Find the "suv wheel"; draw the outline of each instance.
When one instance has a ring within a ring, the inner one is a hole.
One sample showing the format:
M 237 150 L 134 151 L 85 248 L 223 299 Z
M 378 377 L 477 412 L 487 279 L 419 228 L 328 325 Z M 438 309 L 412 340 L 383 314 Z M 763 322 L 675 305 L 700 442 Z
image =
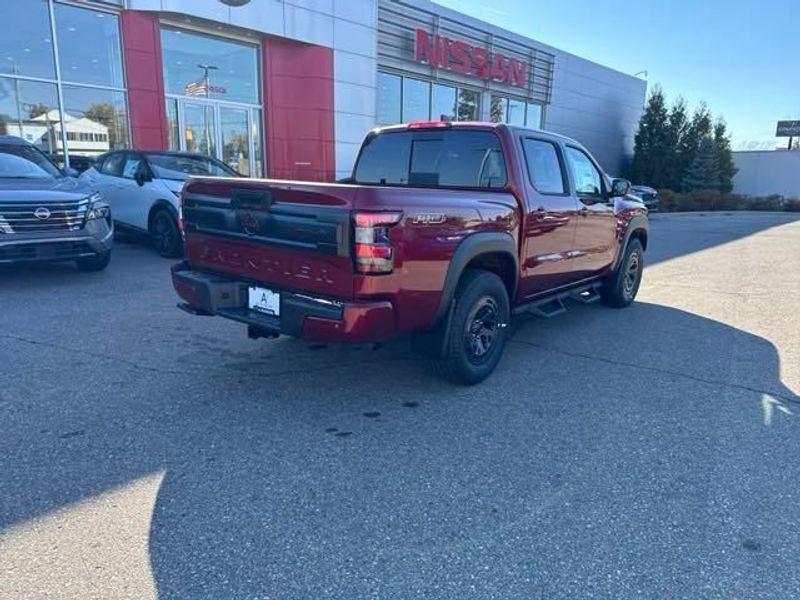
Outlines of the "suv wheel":
M 601 290 L 601 296 L 603 303 L 609 306 L 620 308 L 630 305 L 636 297 L 641 281 L 644 265 L 644 255 L 641 243 L 638 239 L 631 239 L 628 244 L 623 257 L 617 270 L 605 281 Z
M 92 256 L 80 258 L 76 260 L 76 264 L 79 270 L 87 272 L 102 271 L 109 265 L 111 258 L 111 250 L 106 251 Z
M 463 275 L 456 291 L 449 329 L 444 333 L 447 337 L 444 341 L 444 356 L 434 360 L 435 369 L 443 376 L 455 382 L 470 385 L 483 381 L 492 373 L 502 356 L 507 339 L 510 316 L 510 303 L 504 283 L 496 274 L 479 270 L 469 270 Z
M 154 248 L 160 256 L 167 258 L 173 258 L 181 256 L 183 251 L 183 242 L 180 230 L 176 221 L 167 209 L 157 209 L 151 220 L 150 227 L 150 234 Z

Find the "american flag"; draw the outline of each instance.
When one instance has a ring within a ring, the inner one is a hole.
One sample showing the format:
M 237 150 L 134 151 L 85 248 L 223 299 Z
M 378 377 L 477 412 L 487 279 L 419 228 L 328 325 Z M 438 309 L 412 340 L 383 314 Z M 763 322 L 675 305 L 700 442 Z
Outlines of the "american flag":
M 193 81 L 186 84 L 185 89 L 185 95 L 197 97 L 208 97 L 208 84 L 203 81 Z

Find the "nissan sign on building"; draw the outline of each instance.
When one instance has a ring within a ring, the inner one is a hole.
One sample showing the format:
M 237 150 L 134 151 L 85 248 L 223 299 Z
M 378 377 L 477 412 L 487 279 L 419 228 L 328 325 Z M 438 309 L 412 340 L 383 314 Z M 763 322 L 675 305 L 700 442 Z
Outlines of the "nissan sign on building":
M 77 166 L 115 148 L 168 149 L 204 153 L 220 159 L 245 175 L 328 181 L 349 176 L 362 139 L 374 126 L 421 120 L 486 120 L 563 133 L 582 141 L 610 172 L 621 172 L 633 150 L 633 138 L 645 99 L 646 82 L 426 0 L 356 0 L 296 3 L 273 0 L 3 0 L 3 53 L 0 70 L 0 131 L 27 139 L 47 153 Z M 94 48 L 90 62 L 84 49 Z M 788 124 L 778 131 L 795 131 Z

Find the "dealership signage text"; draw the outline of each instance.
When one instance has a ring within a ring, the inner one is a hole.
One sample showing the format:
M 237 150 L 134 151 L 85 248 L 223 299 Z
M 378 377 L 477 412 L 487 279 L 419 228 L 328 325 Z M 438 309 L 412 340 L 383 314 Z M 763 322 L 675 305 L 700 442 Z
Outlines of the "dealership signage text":
M 415 61 L 467 75 L 495 81 L 522 88 L 527 88 L 527 64 L 514 58 L 508 57 L 499 52 L 490 52 L 484 47 L 471 45 L 461 40 L 454 40 L 438 35 L 432 35 L 422 29 L 416 29 Z

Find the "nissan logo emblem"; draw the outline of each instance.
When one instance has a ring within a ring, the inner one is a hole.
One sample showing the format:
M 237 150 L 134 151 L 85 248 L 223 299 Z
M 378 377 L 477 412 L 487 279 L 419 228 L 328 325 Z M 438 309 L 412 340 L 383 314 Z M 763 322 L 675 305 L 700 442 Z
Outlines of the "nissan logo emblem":
M 240 7 L 245 5 L 249 3 L 251 1 L 249 0 L 218 0 L 222 3 L 229 6 L 234 7 Z
M 34 212 L 35 217 L 40 220 L 45 220 L 47 219 L 52 215 L 49 209 L 45 207 L 38 207 Z
M 257 217 L 250 213 L 242 213 L 239 217 L 239 221 L 241 225 L 244 232 L 250 236 L 256 235 L 260 230 L 260 223 Z

